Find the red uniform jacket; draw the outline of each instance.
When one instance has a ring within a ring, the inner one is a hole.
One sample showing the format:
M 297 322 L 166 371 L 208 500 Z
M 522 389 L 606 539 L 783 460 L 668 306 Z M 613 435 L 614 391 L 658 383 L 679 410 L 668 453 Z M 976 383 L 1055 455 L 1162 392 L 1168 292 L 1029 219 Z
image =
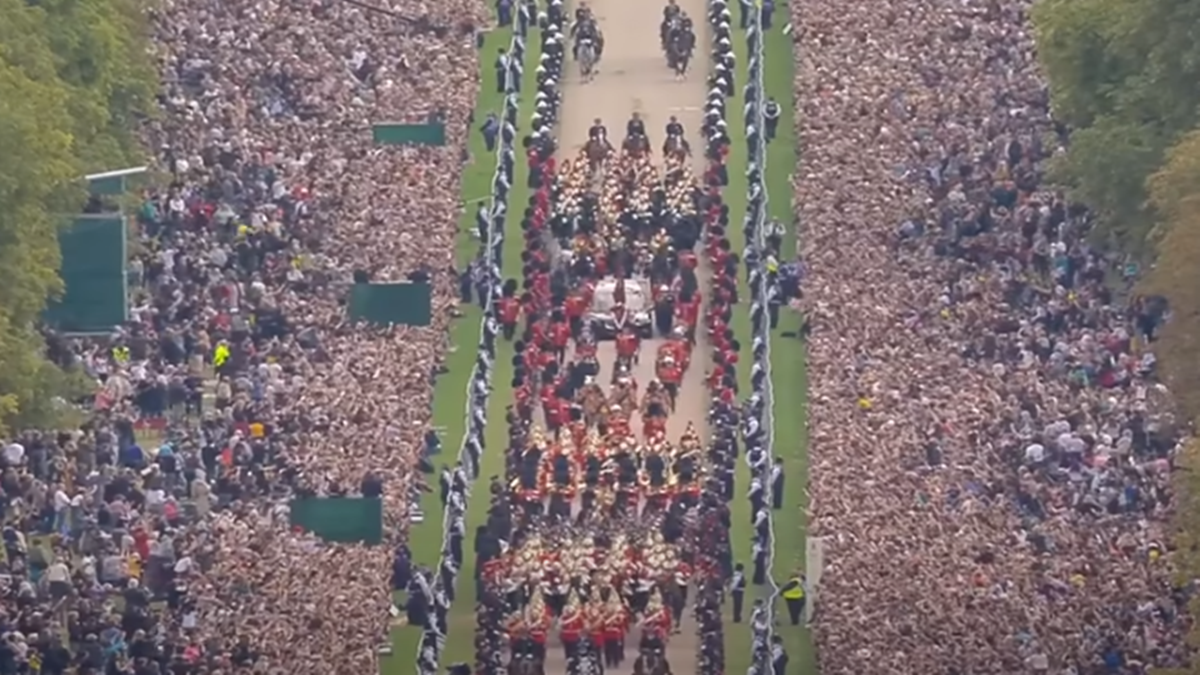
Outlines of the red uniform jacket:
M 617 336 L 616 341 L 617 354 L 622 357 L 629 358 L 633 357 L 637 353 L 638 347 L 638 337 L 631 332 L 626 331 Z
M 507 325 L 513 325 L 518 321 L 520 309 L 519 305 L 515 298 L 507 297 L 509 298 L 502 298 L 500 302 L 500 319 L 502 324 Z
M 570 337 L 570 328 L 564 323 L 555 323 L 550 330 L 550 339 L 553 346 L 558 349 L 565 349 L 569 343 Z
M 682 376 L 682 372 L 677 365 L 671 364 L 660 367 L 658 371 L 658 378 L 665 384 L 672 384 L 677 385 L 681 383 Z
M 566 299 L 565 307 L 566 313 L 569 318 L 582 318 L 586 311 L 586 305 L 580 295 L 572 295 Z

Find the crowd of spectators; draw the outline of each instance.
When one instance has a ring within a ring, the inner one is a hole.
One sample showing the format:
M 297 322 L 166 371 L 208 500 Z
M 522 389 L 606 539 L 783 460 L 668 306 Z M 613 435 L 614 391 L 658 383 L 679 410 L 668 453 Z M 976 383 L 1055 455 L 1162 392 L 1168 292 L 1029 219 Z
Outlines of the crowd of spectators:
M 24 433 L 3 450 L 4 602 L 0 610 L 0 675 L 40 669 L 42 673 L 237 673 L 378 672 L 377 648 L 388 633 L 392 555 L 387 547 L 332 546 L 289 527 L 285 495 L 362 495 L 384 499 L 384 533 L 396 544 L 407 524 L 413 491 L 426 487 L 414 466 L 427 446 L 433 379 L 441 367 L 458 286 L 453 260 L 460 205 L 458 189 L 479 79 L 478 30 L 488 27 L 486 6 L 466 0 L 432 3 L 303 1 L 227 2 L 176 0 L 155 8 L 152 27 L 164 81 L 159 114 L 143 129 L 159 169 L 136 214 L 140 232 L 130 270 L 132 320 L 108 340 L 85 343 L 51 336 L 51 358 L 75 365 L 100 383 L 94 413 L 77 433 Z M 343 300 L 352 281 L 413 279 L 428 278 L 434 287 L 433 324 L 424 328 L 370 329 L 348 323 Z M 372 147 L 370 124 L 445 121 L 446 147 Z M 144 418 L 177 417 L 187 423 L 148 424 Z
M 794 180 L 811 334 L 809 350 L 812 534 L 825 537 L 825 567 L 818 593 L 816 633 L 821 672 L 831 675 L 870 673 L 1136 673 L 1184 662 L 1190 585 L 1177 586 L 1171 570 L 1167 527 L 1173 454 L 1188 429 L 1174 415 L 1152 354 L 1156 327 L 1170 316 L 1160 298 L 1142 298 L 1108 283 L 1125 262 L 1088 241 L 1091 214 L 1044 181 L 1045 164 L 1070 138 L 1051 118 L 1048 90 L 1038 71 L 1026 2 L 893 0 L 797 3 L 791 4 L 797 58 L 797 125 L 802 157 Z

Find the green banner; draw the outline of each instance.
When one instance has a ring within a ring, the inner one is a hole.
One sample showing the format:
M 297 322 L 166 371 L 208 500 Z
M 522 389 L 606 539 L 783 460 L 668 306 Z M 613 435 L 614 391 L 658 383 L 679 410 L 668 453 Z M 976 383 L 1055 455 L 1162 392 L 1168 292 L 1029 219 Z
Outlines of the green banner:
M 399 325 L 426 326 L 430 324 L 432 315 L 431 298 L 431 286 L 427 283 L 400 282 L 392 283 L 357 284 L 352 288 L 348 302 L 348 312 L 352 321 L 363 321 L 377 325 Z
M 128 300 L 126 271 L 127 251 L 126 247 L 127 221 L 119 214 L 79 215 L 59 231 L 59 242 L 62 259 L 61 275 L 65 286 L 64 296 L 58 301 L 50 303 L 42 317 L 48 324 L 63 332 L 74 333 L 108 332 L 128 319 Z

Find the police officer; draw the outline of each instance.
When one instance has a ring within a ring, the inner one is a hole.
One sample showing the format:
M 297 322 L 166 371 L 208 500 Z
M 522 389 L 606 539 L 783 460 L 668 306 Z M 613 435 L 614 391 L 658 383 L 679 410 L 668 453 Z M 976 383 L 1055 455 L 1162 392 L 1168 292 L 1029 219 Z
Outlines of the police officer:
M 506 93 L 506 82 L 509 71 L 509 60 L 505 50 L 502 48 L 497 51 L 497 57 L 494 65 L 497 81 L 497 93 Z
M 668 21 L 668 22 L 680 13 L 681 9 L 676 3 L 675 0 L 668 0 L 668 4 L 663 8 L 663 15 L 664 21 Z
M 675 116 L 671 116 L 665 128 L 667 137 L 674 136 L 684 137 L 684 129 L 682 125 Z
M 791 625 L 795 626 L 799 625 L 804 613 L 806 601 L 806 577 L 797 571 L 781 590 L 781 594 L 785 601 L 788 611 Z
M 730 582 L 730 590 L 733 602 L 733 623 L 741 623 L 744 604 L 744 599 L 746 584 L 746 577 L 743 563 L 737 563 L 734 568 L 734 572 Z
M 772 509 L 779 510 L 783 508 L 784 494 L 784 465 L 782 457 L 776 457 L 770 473 Z
M 781 113 L 781 107 L 773 97 L 769 97 L 764 105 L 763 111 L 766 135 L 766 140 L 769 142 L 776 137 L 777 129 Z
M 627 137 L 640 136 L 646 136 L 644 122 L 636 111 L 627 123 Z
M 589 130 L 589 139 L 596 141 L 607 141 L 607 131 L 600 118 L 596 118 Z
M 785 675 L 789 658 L 783 645 L 782 636 L 775 634 L 772 638 L 771 653 L 772 667 L 773 675 Z

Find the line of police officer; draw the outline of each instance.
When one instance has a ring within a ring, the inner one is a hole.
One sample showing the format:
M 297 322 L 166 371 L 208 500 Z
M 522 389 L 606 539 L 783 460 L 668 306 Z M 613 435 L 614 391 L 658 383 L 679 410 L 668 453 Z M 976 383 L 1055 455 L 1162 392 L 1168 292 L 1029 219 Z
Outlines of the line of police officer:
M 767 225 L 767 193 L 764 181 L 767 143 L 775 138 L 781 110 L 777 102 L 767 97 L 761 88 L 764 53 L 762 48 L 763 32 L 769 25 L 760 8 L 754 8 L 751 21 L 745 22 L 748 58 L 748 80 L 743 89 L 745 131 L 748 148 L 748 204 L 744 233 L 747 249 L 745 260 L 751 292 L 752 362 L 751 371 L 752 391 L 743 408 L 742 430 L 751 477 L 748 496 L 751 505 L 753 562 L 753 584 L 775 586 L 771 577 L 775 543 L 771 511 L 783 508 L 785 472 L 781 457 L 770 458 L 770 431 L 773 420 L 770 409 L 770 361 L 768 352 L 771 329 L 775 326 L 781 297 L 776 264 L 773 269 L 768 263 L 777 259 L 782 238 Z M 781 637 L 774 632 L 776 597 L 756 600 L 750 617 L 753 657 L 750 675 L 784 675 L 788 659 Z M 803 612 L 806 590 L 803 576 L 797 573 L 774 592 L 785 601 L 793 625 L 797 625 Z M 725 0 L 712 0 L 727 26 L 730 14 Z M 734 579 L 734 589 L 745 584 L 744 574 Z M 742 601 L 735 596 L 735 605 Z

